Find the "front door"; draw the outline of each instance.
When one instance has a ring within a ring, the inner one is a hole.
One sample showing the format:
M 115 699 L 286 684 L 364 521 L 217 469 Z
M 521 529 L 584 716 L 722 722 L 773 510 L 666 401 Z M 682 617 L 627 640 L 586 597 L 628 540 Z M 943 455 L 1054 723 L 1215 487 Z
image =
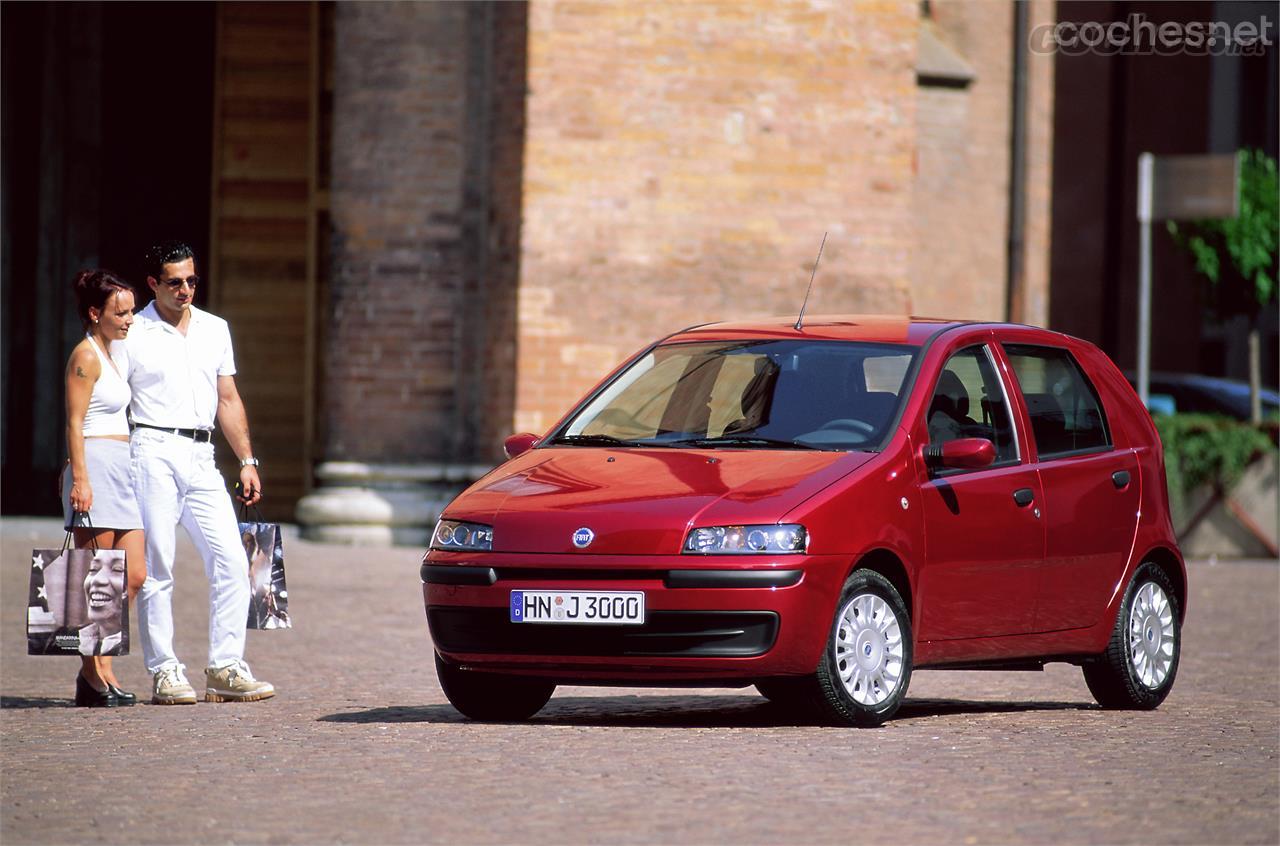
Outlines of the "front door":
M 949 358 L 937 382 L 924 424 L 931 445 L 957 438 L 982 437 L 994 441 L 997 457 L 990 467 L 974 470 L 920 471 L 926 553 L 919 577 L 921 619 L 916 623 L 921 641 L 934 641 L 1021 634 L 1033 631 L 1040 569 L 1044 555 L 1045 531 L 1041 513 L 1043 495 L 1037 470 L 1023 459 L 1012 423 L 1007 392 L 997 373 L 994 356 L 985 344 L 959 350 Z

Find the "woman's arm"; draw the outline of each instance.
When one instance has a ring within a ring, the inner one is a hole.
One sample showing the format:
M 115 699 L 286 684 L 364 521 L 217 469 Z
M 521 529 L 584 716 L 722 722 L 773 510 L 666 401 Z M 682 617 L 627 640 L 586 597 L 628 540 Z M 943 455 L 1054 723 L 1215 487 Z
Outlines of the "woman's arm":
M 72 482 L 70 497 L 72 512 L 87 512 L 92 504 L 92 495 L 85 457 L 83 427 L 94 385 L 101 374 L 101 364 L 94 352 L 83 341 L 74 350 L 68 363 L 65 378 L 66 386 L 67 440 Z

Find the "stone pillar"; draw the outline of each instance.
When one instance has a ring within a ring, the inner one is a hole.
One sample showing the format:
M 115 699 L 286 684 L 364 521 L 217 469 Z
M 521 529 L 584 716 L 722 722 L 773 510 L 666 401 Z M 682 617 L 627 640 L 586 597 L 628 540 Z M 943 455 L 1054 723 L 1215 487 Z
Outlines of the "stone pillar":
M 474 27 L 484 8 L 467 3 L 338 3 L 335 16 L 331 213 L 331 285 L 322 307 L 318 487 L 298 504 L 304 536 L 331 541 L 425 544 L 440 510 L 457 491 L 485 469 L 472 467 L 458 385 L 471 375 L 467 327 L 469 277 L 477 249 L 466 181 L 476 128 L 471 119 Z
M 323 463 L 316 468 L 318 488 L 299 502 L 296 516 L 306 538 L 322 542 L 379 545 L 393 544 L 426 546 L 431 530 L 440 513 L 454 497 L 489 469 L 488 465 L 430 464 L 372 464 L 336 461 Z

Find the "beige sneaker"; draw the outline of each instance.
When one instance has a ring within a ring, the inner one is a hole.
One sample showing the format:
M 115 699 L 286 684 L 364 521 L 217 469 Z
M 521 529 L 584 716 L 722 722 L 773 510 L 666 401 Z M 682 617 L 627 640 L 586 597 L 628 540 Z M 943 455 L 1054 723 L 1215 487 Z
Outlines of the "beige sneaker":
M 185 704 L 196 704 L 196 693 L 184 675 L 184 667 L 180 663 L 163 667 L 155 673 L 153 680 L 153 692 L 152 703 L 162 705 Z
M 245 663 L 241 660 L 220 668 L 206 668 L 206 686 L 205 701 L 210 702 L 239 701 L 253 701 L 266 699 L 275 695 L 274 687 L 270 683 L 256 680 Z

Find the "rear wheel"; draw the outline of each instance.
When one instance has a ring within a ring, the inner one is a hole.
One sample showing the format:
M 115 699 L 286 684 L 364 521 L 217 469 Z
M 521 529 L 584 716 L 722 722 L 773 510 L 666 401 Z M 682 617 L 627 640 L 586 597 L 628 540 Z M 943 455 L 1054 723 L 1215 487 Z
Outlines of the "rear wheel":
M 828 715 L 846 723 L 861 726 L 878 726 L 897 712 L 909 686 L 913 658 L 911 624 L 904 602 L 896 589 L 885 577 L 875 571 L 857 570 L 845 583 L 817 676 L 820 706 Z
M 554 683 L 539 679 L 480 672 L 462 668 L 449 662 L 437 653 L 435 657 L 437 675 L 441 686 L 450 703 L 465 716 L 476 721 L 521 721 L 533 716 L 548 702 L 555 688 Z
M 1095 698 L 1105 709 L 1155 709 L 1171 691 L 1179 663 L 1181 638 L 1179 609 L 1173 586 L 1164 571 L 1151 562 L 1146 562 L 1137 569 L 1126 592 L 1106 652 L 1082 666 L 1086 683 Z

